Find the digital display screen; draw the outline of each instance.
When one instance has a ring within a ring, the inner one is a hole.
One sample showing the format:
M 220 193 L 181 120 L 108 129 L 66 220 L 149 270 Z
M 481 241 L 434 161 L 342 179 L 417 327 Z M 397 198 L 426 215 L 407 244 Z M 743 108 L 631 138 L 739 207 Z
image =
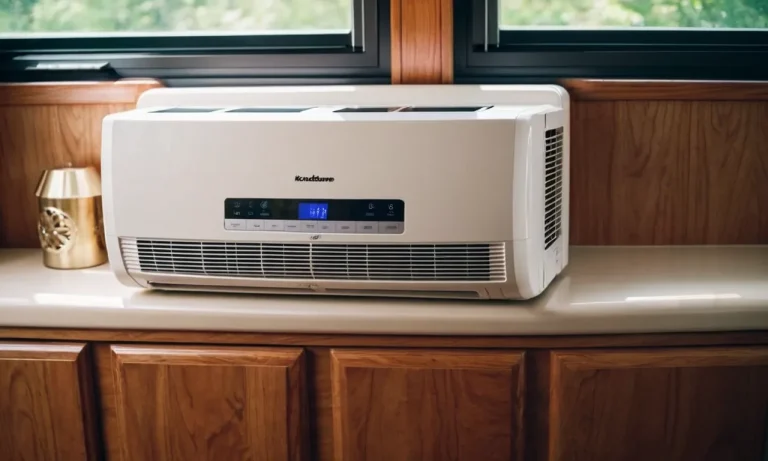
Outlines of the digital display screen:
M 328 203 L 311 203 L 301 202 L 298 204 L 299 220 L 328 220 Z

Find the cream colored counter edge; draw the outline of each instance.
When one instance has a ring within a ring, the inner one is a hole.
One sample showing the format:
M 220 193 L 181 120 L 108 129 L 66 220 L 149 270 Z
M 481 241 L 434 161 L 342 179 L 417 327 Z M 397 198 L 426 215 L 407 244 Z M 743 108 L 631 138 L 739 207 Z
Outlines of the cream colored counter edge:
M 106 266 L 69 272 L 44 268 L 38 250 L 0 250 L 0 326 L 13 327 L 231 331 L 360 334 L 495 335 L 552 335 L 755 330 L 768 329 L 768 246 L 733 247 L 572 247 L 570 266 L 541 297 L 525 302 L 453 301 L 364 298 L 278 296 L 156 292 L 130 288 L 120 285 Z

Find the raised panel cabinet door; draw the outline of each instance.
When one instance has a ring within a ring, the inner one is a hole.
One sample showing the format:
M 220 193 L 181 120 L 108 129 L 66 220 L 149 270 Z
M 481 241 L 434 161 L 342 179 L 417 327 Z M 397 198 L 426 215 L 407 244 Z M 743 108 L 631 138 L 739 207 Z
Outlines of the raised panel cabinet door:
M 108 448 L 109 454 L 119 453 L 123 461 L 224 461 L 299 461 L 307 458 L 304 429 L 305 382 L 302 350 L 298 348 L 267 348 L 184 346 L 114 346 L 111 350 L 115 407 L 114 416 L 117 420 L 118 434 L 108 442 L 119 444 L 119 449 Z
M 84 461 L 97 459 L 93 406 L 93 394 L 85 344 L 0 342 L 0 461 Z
M 333 350 L 331 354 L 332 394 L 335 460 L 340 461 L 522 461 L 523 354 L 515 352 L 428 350 Z
M 551 359 L 549 461 L 764 461 L 768 418 L 768 348 L 717 348 L 609 351 L 574 351 L 552 352 Z

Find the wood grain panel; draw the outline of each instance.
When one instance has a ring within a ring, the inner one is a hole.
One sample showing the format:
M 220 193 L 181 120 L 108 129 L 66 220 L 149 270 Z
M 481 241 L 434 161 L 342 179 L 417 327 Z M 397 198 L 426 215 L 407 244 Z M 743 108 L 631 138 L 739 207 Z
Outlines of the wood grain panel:
M 665 101 L 675 100 L 708 101 L 749 101 L 768 100 L 768 82 L 731 82 L 709 81 L 664 81 L 642 80 L 595 80 L 565 79 L 560 82 L 569 92 L 572 98 L 581 101 L 614 101 L 618 100 Z
M 121 104 L 134 104 L 142 93 L 149 89 L 163 87 L 160 83 L 154 80 L 136 79 L 128 79 L 115 82 L 81 82 L 0 84 L 0 105 L 50 105 Z
M 686 102 L 597 102 L 576 104 L 574 109 L 572 159 L 572 203 L 571 238 L 575 244 L 686 244 L 686 231 L 685 200 L 687 191 L 689 138 L 679 134 L 690 132 L 691 106 Z
M 301 349 L 185 346 L 111 346 L 110 370 L 105 370 L 103 351 L 100 360 L 100 380 L 105 400 L 114 395 L 114 403 L 105 402 L 105 438 L 110 459 L 174 461 L 241 459 L 273 461 L 307 459 L 305 375 Z M 112 378 L 103 375 L 111 371 Z
M 421 0 L 417 1 L 401 0 L 391 0 L 391 56 L 392 82 L 411 84 L 440 83 L 451 83 L 453 79 L 453 7 L 452 0 Z
M 763 146 L 768 145 L 768 102 L 605 101 L 589 102 L 577 101 L 572 107 L 571 216 L 570 243 L 580 245 L 756 244 L 768 244 L 768 168 Z
M 99 455 L 95 437 L 97 433 L 92 398 L 91 374 L 84 344 L 26 343 L 16 343 L 2 342 L 0 346 L 0 461 L 72 461 L 97 460 Z
M 424 348 L 495 348 L 538 349 L 565 348 L 631 347 L 741 345 L 768 345 L 768 331 L 715 332 L 709 333 L 680 333 L 563 336 L 424 336 L 301 334 L 224 332 L 125 330 L 9 328 L 0 327 L 0 339 L 31 339 L 44 340 L 143 343 L 179 343 L 212 344 L 300 346 L 349 347 L 401 347 Z
M 309 380 L 308 387 L 309 391 L 311 431 L 311 443 L 314 459 L 318 461 L 334 461 L 333 430 L 332 388 L 331 373 L 331 363 L 330 348 L 312 347 L 305 350 Z
M 36 230 L 37 202 L 34 192 L 42 171 L 46 169 L 67 166 L 91 166 L 100 167 L 101 127 L 102 118 L 111 113 L 132 109 L 134 105 L 126 104 L 107 105 L 13 106 L 0 107 L 0 182 L 3 186 L 0 192 L 0 247 L 39 247 Z
M 590 351 L 556 352 L 552 353 L 549 461 L 645 461 L 649 460 L 682 461 L 734 461 L 762 459 L 768 411 L 768 348 L 703 349 L 616 351 Z
M 0 247 L 40 247 L 36 232 L 37 202 L 34 191 L 43 170 L 67 165 L 100 167 L 101 133 L 101 121 L 107 114 L 134 109 L 137 97 L 144 91 L 159 84 L 149 81 L 128 81 L 113 83 L 93 83 L 0 85 Z
M 685 208 L 687 221 L 687 243 L 768 243 L 768 103 L 757 102 L 723 103 L 700 102 L 694 104 L 695 108 L 692 112 L 691 151 L 689 162 L 690 179 L 688 194 L 689 200 Z
M 396 350 L 333 350 L 331 354 L 333 393 L 333 419 L 335 459 L 360 461 L 419 460 L 447 461 L 502 460 L 509 461 L 522 460 L 523 440 L 522 430 L 524 379 L 522 353 L 506 352 L 418 351 Z

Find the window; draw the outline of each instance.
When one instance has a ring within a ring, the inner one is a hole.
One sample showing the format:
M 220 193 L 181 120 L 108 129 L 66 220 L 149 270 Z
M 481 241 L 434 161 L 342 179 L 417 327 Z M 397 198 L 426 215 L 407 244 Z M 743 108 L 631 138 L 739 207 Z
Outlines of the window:
M 628 78 L 760 80 L 768 79 L 768 0 L 455 0 L 456 56 L 456 77 L 459 83 L 492 79 L 534 82 L 552 81 L 560 78 Z
M 389 78 L 389 2 L 382 0 L 0 0 L 0 81 L 72 80 L 102 80 L 132 77 L 161 79 L 170 85 L 289 83 L 337 83 L 388 82 Z
M 304 31 L 347 32 L 351 31 L 352 0 L 284 0 L 280 1 L 250 0 L 206 0 L 200 1 L 162 0 L 8 0 L 9 4 L 0 14 L 0 32 L 4 34 L 51 34 L 116 33 L 223 32 L 249 33 L 268 31 Z

